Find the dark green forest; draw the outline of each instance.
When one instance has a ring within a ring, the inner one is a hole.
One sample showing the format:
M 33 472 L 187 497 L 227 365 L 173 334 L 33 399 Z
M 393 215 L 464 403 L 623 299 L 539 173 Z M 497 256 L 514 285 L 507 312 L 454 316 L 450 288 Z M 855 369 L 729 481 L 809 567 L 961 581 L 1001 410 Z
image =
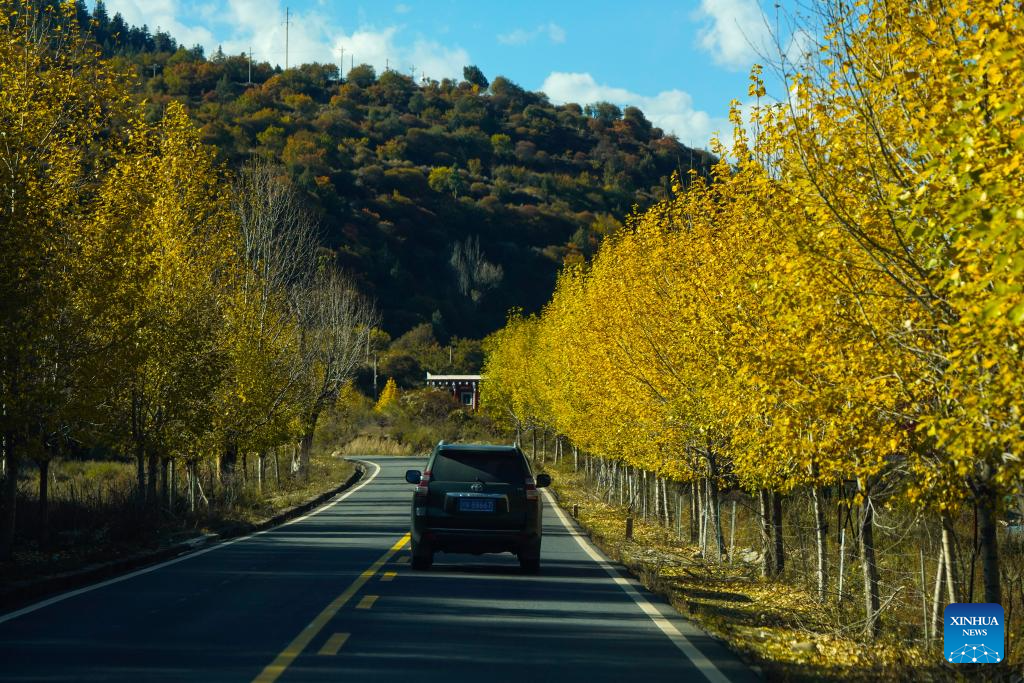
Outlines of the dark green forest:
M 306 64 L 284 71 L 267 63 L 250 63 L 246 55 L 204 54 L 202 47 L 185 48 L 165 33 L 127 25 L 119 15 L 109 16 L 101 1 L 91 13 L 81 0 L 79 16 L 105 54 L 135 78 L 135 91 L 156 119 L 170 100 L 182 101 L 226 163 L 235 168 L 255 154 L 281 162 L 307 197 L 320 226 L 322 242 L 381 309 L 385 329 L 393 338 L 425 322 L 443 343 L 453 336 L 479 338 L 501 326 L 510 307 L 535 312 L 549 299 L 560 265 L 589 258 L 604 235 L 620 228 L 626 215 L 666 196 L 672 172 L 705 171 L 714 160 L 707 152 L 686 147 L 650 123 L 639 109 L 604 102 L 555 105 L 541 92 L 529 92 L 501 75 L 489 80 L 476 66 L 466 66 L 463 80 L 417 80 L 393 70 L 378 75 L 369 65 L 357 65 L 342 76 L 334 64 Z

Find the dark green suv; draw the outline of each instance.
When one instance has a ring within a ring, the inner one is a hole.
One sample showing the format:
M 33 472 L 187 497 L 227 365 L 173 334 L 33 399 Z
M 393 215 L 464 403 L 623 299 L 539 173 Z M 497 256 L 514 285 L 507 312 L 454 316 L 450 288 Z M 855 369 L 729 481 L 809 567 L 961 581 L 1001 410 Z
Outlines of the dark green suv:
M 518 447 L 475 444 L 446 444 L 442 441 L 434 449 L 423 472 L 407 470 L 406 481 L 416 485 L 411 514 L 412 567 L 420 570 L 430 568 L 435 552 L 470 553 L 474 554 L 510 552 L 518 556 L 522 571 L 535 574 L 539 569 L 542 528 L 542 506 L 538 489 L 550 484 L 550 476 L 541 473 L 534 479 L 527 459 Z

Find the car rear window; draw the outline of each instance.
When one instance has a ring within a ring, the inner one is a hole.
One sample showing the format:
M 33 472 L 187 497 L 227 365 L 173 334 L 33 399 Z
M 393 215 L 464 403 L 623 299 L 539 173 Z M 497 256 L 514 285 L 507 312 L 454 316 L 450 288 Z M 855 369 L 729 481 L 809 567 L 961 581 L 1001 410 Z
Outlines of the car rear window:
M 432 480 L 437 481 L 462 482 L 480 481 L 486 483 L 522 484 L 526 475 L 522 458 L 517 451 L 481 451 L 459 450 L 459 451 L 439 451 L 431 469 Z

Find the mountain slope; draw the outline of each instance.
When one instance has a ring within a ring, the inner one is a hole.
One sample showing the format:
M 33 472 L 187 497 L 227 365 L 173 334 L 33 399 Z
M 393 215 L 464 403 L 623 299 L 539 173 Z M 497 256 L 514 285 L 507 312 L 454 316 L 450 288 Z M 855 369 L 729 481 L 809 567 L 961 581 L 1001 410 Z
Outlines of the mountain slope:
M 370 66 L 358 65 L 341 79 L 335 65 L 308 64 L 285 71 L 220 53 L 206 59 L 201 48 L 186 49 L 164 34 L 127 26 L 117 17 L 94 17 L 91 28 L 106 53 L 136 74 L 138 95 L 146 98 L 154 117 L 173 99 L 184 101 L 209 141 L 233 167 L 255 154 L 280 161 L 308 197 L 319 222 L 323 243 L 382 308 L 385 328 L 394 336 L 420 323 L 431 322 L 438 336 L 480 337 L 501 326 L 510 307 L 536 311 L 550 296 L 559 266 L 588 257 L 605 234 L 615 230 L 634 207 L 644 208 L 667 193 L 671 173 L 704 172 L 713 160 L 707 152 L 689 149 L 651 124 L 639 109 L 606 103 L 553 105 L 543 93 L 527 91 L 502 76 L 489 83 L 477 67 L 466 67 L 464 80 L 418 80 L 391 70 L 378 76 Z

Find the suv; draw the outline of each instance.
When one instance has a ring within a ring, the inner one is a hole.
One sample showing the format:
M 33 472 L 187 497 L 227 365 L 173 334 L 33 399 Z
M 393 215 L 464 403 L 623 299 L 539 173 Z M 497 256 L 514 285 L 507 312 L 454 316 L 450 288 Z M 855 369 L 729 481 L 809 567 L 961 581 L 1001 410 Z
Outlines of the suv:
M 518 447 L 475 444 L 446 444 L 442 441 L 434 449 L 423 472 L 408 470 L 405 481 L 416 485 L 411 512 L 411 536 L 412 568 L 420 570 L 430 568 L 435 552 L 456 552 L 476 554 L 510 552 L 517 555 L 524 574 L 539 571 L 542 528 L 542 507 L 538 489 L 550 485 L 550 476 L 538 473 L 535 481 L 526 457 Z

